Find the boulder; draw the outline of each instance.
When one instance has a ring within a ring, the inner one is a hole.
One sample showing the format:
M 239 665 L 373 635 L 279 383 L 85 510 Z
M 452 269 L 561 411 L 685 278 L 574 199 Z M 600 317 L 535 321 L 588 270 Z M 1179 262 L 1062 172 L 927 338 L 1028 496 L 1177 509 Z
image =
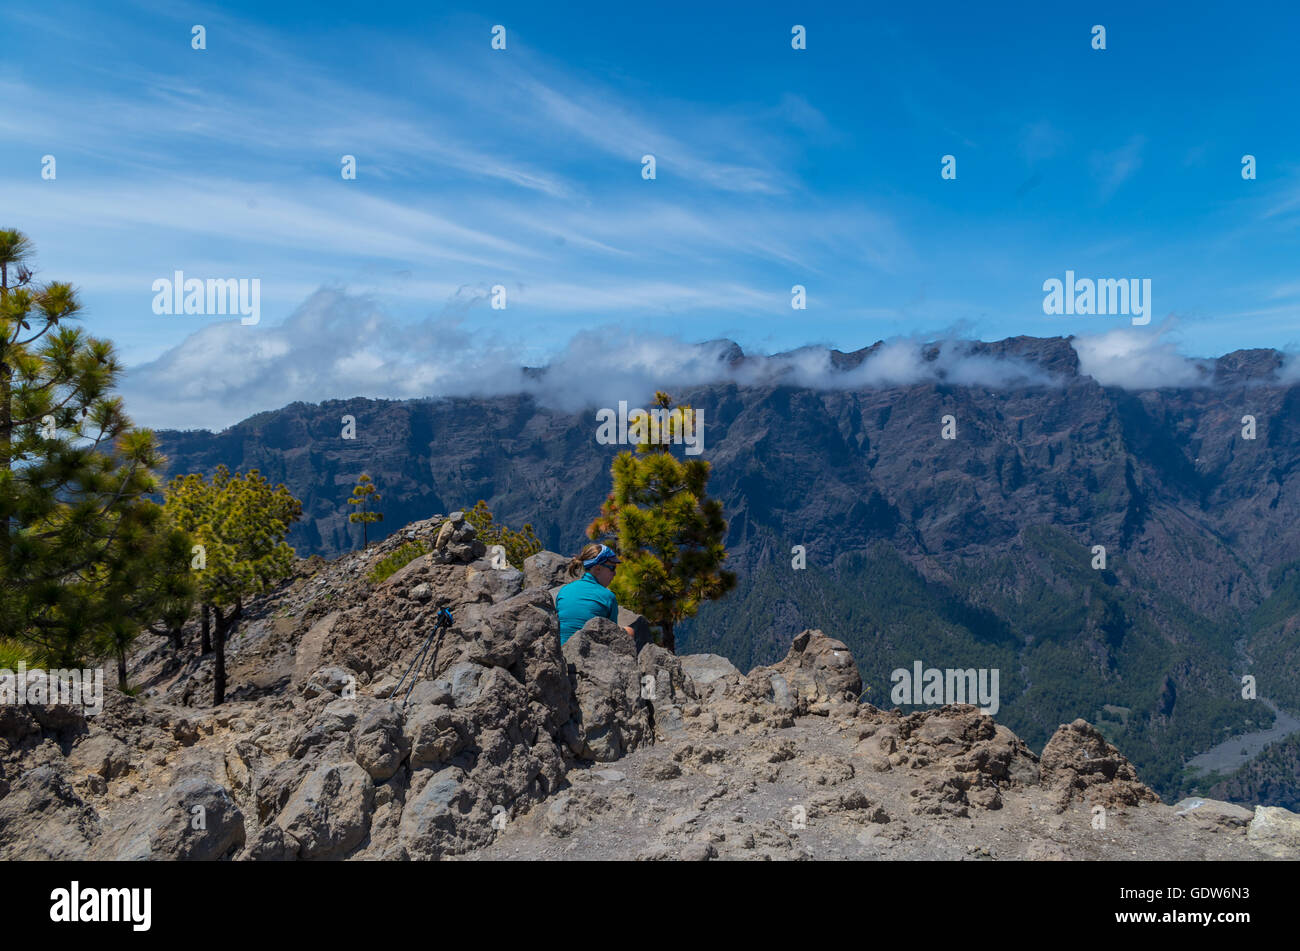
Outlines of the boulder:
M 1252 820 L 1247 829 L 1247 839 L 1256 848 L 1274 858 L 1295 860 L 1300 858 L 1300 815 L 1279 807 L 1256 806 Z
M 741 678 L 743 674 L 727 659 L 719 654 L 698 654 L 678 655 L 685 672 L 691 679 L 697 690 L 709 687 L 717 681 L 726 678 Z
M 1070 724 L 1060 726 L 1044 748 L 1040 762 L 1044 784 L 1058 791 L 1058 808 L 1063 810 L 1071 801 L 1085 799 L 1092 803 L 1107 806 L 1139 805 L 1144 802 L 1159 803 L 1157 794 L 1140 781 L 1132 764 L 1094 727 L 1083 719 L 1077 719 Z
M 569 559 L 559 554 L 548 551 L 542 551 L 529 556 L 524 562 L 524 585 L 525 589 L 540 588 L 549 589 L 563 585 L 572 579 L 568 576 L 567 569 Z
M 374 798 L 374 784 L 365 770 L 354 762 L 322 764 L 312 772 L 290 799 L 276 822 L 296 844 L 295 853 L 301 859 L 332 859 L 344 857 L 362 842 L 369 830 Z
M 504 568 L 494 567 L 489 560 L 481 560 L 469 565 L 466 572 L 465 599 L 471 601 L 497 603 L 508 600 L 521 592 L 524 588 L 524 574 L 507 564 Z
M 471 744 L 471 722 L 465 714 L 452 711 L 449 706 L 426 704 L 409 708 L 405 724 L 405 736 L 409 752 L 409 765 L 412 770 L 440 767 Z
M 242 861 L 284 861 L 296 858 L 297 843 L 286 835 L 278 825 L 270 824 L 264 826 L 254 835 L 238 858 Z
M 403 732 L 404 720 L 401 712 L 395 704 L 387 703 L 375 707 L 359 720 L 355 730 L 355 757 L 357 762 L 375 782 L 383 782 L 391 778 L 410 751 L 410 742 Z
M 817 630 L 806 630 L 794 638 L 789 653 L 780 663 L 769 667 L 757 667 L 732 691 L 739 699 L 769 702 L 777 711 L 798 717 L 810 713 L 826 714 L 834 708 L 854 708 L 863 687 L 855 660 L 847 646 Z
M 421 680 L 412 685 L 403 686 L 401 693 L 393 698 L 396 702 L 404 702 L 408 712 L 423 706 L 434 705 L 452 706 L 453 702 L 452 686 L 449 680 L 444 678 L 429 680 Z M 409 686 L 409 695 L 406 693 Z
M 462 661 L 452 666 L 445 674 L 445 679 L 449 684 L 453 705 L 457 707 L 466 707 L 476 702 L 481 692 L 479 684 L 486 671 L 485 667 L 469 661 Z
M 85 858 L 93 842 L 101 833 L 99 816 L 77 794 L 54 766 L 45 765 L 34 769 L 14 779 L 8 793 L 0 802 L 0 852 L 7 860 L 79 860 Z
M 1195 797 L 1182 800 L 1175 805 L 1176 814 L 1201 827 L 1209 830 L 1241 834 L 1245 833 L 1254 815 L 1252 811 L 1235 804 L 1217 800 Z
M 580 758 L 607 762 L 619 758 L 651 739 L 648 704 L 641 697 L 640 671 L 632 638 L 617 624 L 605 618 L 592 618 L 564 644 L 562 653 L 570 668 L 570 678 L 577 709 L 565 730 L 565 739 L 572 753 Z
M 311 699 L 328 692 L 336 696 L 342 695 L 351 688 L 355 692 L 356 676 L 351 671 L 335 666 L 326 666 L 318 669 L 311 674 L 303 688 L 302 692 L 304 697 Z
M 230 857 L 245 844 L 245 830 L 243 814 L 226 788 L 208 779 L 190 778 L 178 782 L 150 807 L 150 814 L 147 818 L 149 858 L 153 859 L 206 861 Z
M 110 734 L 100 732 L 85 736 L 73 749 L 68 756 L 68 765 L 75 772 L 83 774 L 90 773 L 101 777 L 106 780 L 112 780 L 124 774 L 129 769 L 129 751 L 126 745 Z
M 466 626 L 466 632 L 471 638 L 463 648 L 459 658 L 482 665 L 513 668 L 521 661 L 533 643 L 540 639 L 553 637 L 558 648 L 558 619 L 553 602 L 548 594 L 538 589 L 531 589 L 485 608 L 478 623 Z
M 651 708 L 656 739 L 665 739 L 685 730 L 683 708 L 685 704 L 697 700 L 694 687 L 679 658 L 666 649 L 651 643 L 642 647 L 637 655 L 638 665 L 641 675 L 641 695 Z
M 472 819 L 477 797 L 465 781 L 466 777 L 463 769 L 448 767 L 431 775 L 408 800 L 399 825 L 399 840 L 411 859 L 436 859 L 448 852 L 462 851 L 475 844 L 484 844 L 492 839 L 490 816 L 480 816 L 476 822 Z

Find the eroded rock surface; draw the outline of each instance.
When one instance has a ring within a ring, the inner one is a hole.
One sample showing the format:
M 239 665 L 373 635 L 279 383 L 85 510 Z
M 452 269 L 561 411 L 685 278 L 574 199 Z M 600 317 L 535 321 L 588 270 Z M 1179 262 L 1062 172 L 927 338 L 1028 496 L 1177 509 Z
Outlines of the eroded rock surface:
M 0 859 L 292 860 L 485 858 L 768 859 L 835 858 L 1295 858 L 1300 856 L 1300 818 L 1281 809 L 1250 810 L 1205 799 L 1163 806 L 1120 752 L 1083 720 L 1060 727 L 1039 758 L 1005 726 L 965 704 L 905 714 L 859 702 L 863 682 L 845 644 L 815 629 L 797 635 L 783 661 L 743 674 L 718 655 L 676 656 L 653 644 L 643 618 L 593 619 L 560 649 L 552 590 L 564 580 L 565 558 L 545 551 L 528 559 L 522 572 L 498 566 L 459 512 L 413 524 L 380 545 L 329 564 L 313 558 L 276 591 L 248 606 L 248 619 L 229 648 L 230 700 L 210 708 L 212 658 L 199 655 L 194 630 L 181 653 L 148 635 L 130 661 L 137 697 L 107 689 L 102 715 L 62 707 L 0 708 Z M 377 584 L 365 576 L 379 560 L 410 540 L 428 550 Z M 441 607 L 453 612 L 454 625 L 438 635 L 431 625 Z

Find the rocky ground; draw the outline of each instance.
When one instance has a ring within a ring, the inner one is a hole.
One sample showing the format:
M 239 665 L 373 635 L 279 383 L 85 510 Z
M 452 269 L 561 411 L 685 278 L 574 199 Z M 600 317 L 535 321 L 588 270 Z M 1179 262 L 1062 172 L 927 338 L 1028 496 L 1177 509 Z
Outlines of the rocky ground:
M 280 589 L 254 603 L 229 649 L 230 700 L 211 708 L 211 656 L 199 655 L 195 631 L 179 653 L 164 638 L 145 638 L 130 664 L 137 697 L 107 689 L 105 711 L 93 717 L 69 707 L 0 707 L 0 857 L 8 859 L 826 859 L 1280 859 L 1300 857 L 1300 817 L 1281 809 L 1247 809 L 1206 799 L 1163 805 L 1118 751 L 1084 720 L 1062 726 L 1038 757 L 1011 732 L 968 705 L 904 715 L 859 703 L 861 678 L 846 645 L 815 630 L 798 635 L 784 661 L 743 674 L 713 655 L 674 656 L 646 641 L 643 620 L 619 618 L 639 632 L 635 642 L 616 623 L 594 619 L 561 649 L 551 591 L 562 579 L 563 558 L 543 551 L 520 570 L 497 568 L 470 526 L 455 515 L 418 522 L 370 550 L 329 562 L 308 559 Z M 434 644 L 410 696 L 393 692 L 443 606 L 453 613 L 455 625 Z M 407 541 L 421 541 L 431 550 L 376 586 L 365 578 L 372 565 Z

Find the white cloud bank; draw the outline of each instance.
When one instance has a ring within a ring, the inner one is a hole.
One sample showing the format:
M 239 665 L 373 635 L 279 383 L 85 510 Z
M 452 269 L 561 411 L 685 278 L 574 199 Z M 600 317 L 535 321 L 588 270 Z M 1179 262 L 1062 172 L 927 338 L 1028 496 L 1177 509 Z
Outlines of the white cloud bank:
M 725 341 L 699 344 L 614 326 L 580 332 L 550 359 L 544 375 L 524 372 L 517 346 L 464 327 L 463 313 L 481 302 L 474 291 L 460 296 L 446 310 L 454 315 L 409 324 L 389 316 L 371 298 L 323 288 L 312 295 L 279 326 L 244 327 L 235 320 L 207 325 L 154 361 L 131 370 L 123 386 L 128 408 L 138 423 L 156 428 L 223 428 L 256 413 L 299 401 L 310 402 L 357 397 L 398 399 L 531 393 L 546 405 L 569 411 L 646 400 L 654 390 L 728 381 L 744 385 L 777 382 L 823 389 L 855 389 L 939 381 L 960 385 L 996 387 L 1054 384 L 1046 370 L 1021 360 L 978 353 L 969 342 L 951 341 L 932 345 L 915 338 L 886 341 L 854 370 L 835 371 L 826 348 L 810 347 L 769 357 L 751 357 L 733 365 L 731 345 Z M 1082 372 L 1102 385 L 1136 389 L 1205 385 L 1212 362 L 1181 357 L 1164 334 L 1122 329 L 1073 340 Z

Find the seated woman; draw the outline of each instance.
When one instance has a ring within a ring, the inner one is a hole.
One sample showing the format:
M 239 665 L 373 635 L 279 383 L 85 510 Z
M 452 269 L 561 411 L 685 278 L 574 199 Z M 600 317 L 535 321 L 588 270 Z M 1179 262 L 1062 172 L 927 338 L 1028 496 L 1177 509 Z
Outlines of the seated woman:
M 619 560 L 617 555 L 605 545 L 594 543 L 586 546 L 571 561 L 568 567 L 568 575 L 578 579 L 565 585 L 557 592 L 555 597 L 560 623 L 560 640 L 561 646 L 592 617 L 603 617 L 617 622 L 619 608 L 616 597 L 608 588 L 614 577 Z M 632 628 L 624 628 L 632 636 Z

